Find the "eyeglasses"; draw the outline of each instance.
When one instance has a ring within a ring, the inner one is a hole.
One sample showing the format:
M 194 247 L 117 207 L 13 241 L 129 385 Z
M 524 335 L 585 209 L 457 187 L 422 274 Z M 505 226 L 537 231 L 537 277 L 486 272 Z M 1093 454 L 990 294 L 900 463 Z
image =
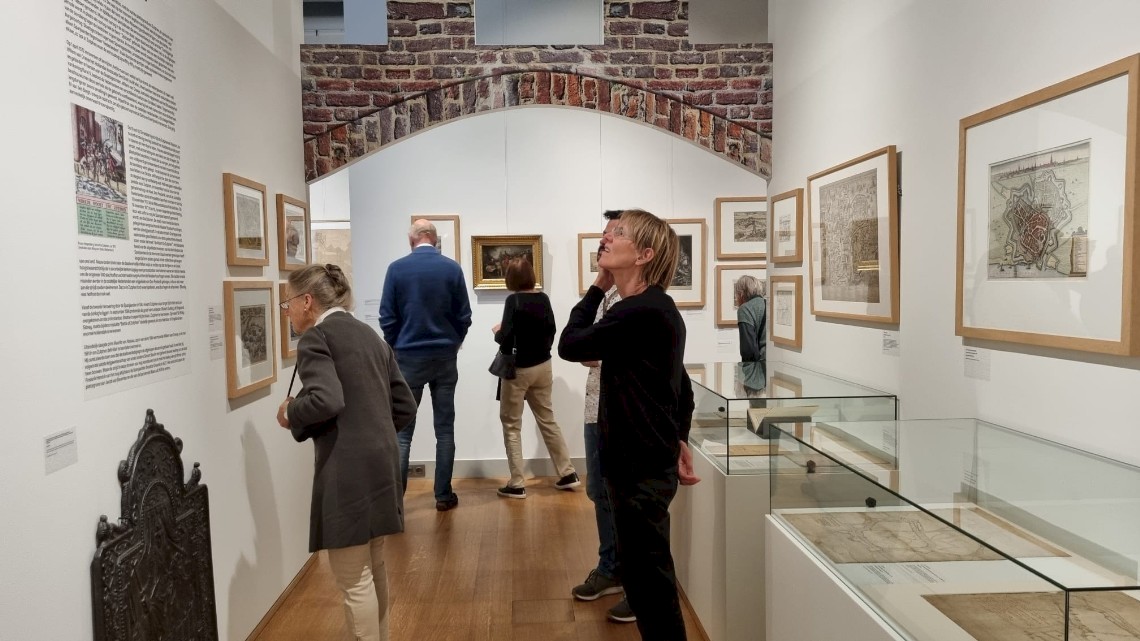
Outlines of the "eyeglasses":
M 307 293 L 303 293 L 292 297 L 280 303 L 279 306 L 281 310 L 285 311 L 289 310 L 290 306 L 290 301 L 294 300 L 303 296 L 307 295 Z
M 625 228 L 622 226 L 618 226 L 609 231 L 610 235 L 614 238 L 627 237 Z

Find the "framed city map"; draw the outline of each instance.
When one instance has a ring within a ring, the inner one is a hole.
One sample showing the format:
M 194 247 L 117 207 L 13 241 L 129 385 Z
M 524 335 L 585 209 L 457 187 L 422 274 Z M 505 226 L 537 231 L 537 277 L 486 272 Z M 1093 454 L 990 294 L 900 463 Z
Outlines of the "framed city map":
M 266 187 L 261 183 L 230 173 L 223 173 L 223 182 L 227 264 L 243 266 L 263 266 L 269 264 L 267 220 Z
M 798 188 L 769 198 L 769 207 L 771 211 L 771 221 L 769 237 L 769 260 L 773 263 L 798 263 L 802 261 L 802 249 L 803 188 Z
M 1132 56 L 960 120 L 958 207 L 956 332 L 959 336 L 1121 355 L 1140 355 L 1140 280 L 1135 278 L 1134 248 L 1140 229 L 1135 223 L 1137 154 L 1136 121 L 1140 56 Z
M 811 311 L 813 315 L 895 324 L 899 321 L 899 277 L 897 171 L 897 154 L 894 146 L 888 146 L 808 177 L 808 206 L 811 240 Z

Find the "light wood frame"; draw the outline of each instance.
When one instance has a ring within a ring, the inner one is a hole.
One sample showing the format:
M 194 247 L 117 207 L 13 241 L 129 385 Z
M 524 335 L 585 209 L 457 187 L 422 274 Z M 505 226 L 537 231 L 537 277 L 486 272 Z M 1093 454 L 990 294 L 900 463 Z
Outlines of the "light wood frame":
M 414 224 L 416 220 L 422 219 L 430 221 L 434 223 L 443 222 L 453 224 L 452 239 L 451 248 L 451 256 L 443 248 L 444 239 L 440 238 L 440 250 L 442 254 L 456 261 L 461 263 L 461 236 L 460 219 L 459 215 L 449 214 L 418 215 L 414 214 L 411 217 L 410 224 Z M 439 225 L 436 225 L 438 233 Z
M 716 258 L 720 260 L 743 260 L 766 259 L 771 233 L 769 204 L 766 196 L 752 196 L 750 197 L 732 197 L 716 198 L 714 202 L 714 230 Z M 735 203 L 757 203 L 764 211 L 763 219 L 766 230 L 766 238 L 762 241 L 754 241 L 758 251 L 733 251 L 724 240 L 724 235 L 733 233 L 733 227 L 724 220 L 728 214 L 735 213 L 735 209 L 729 205 Z
M 1136 135 L 1140 119 L 1140 55 L 1133 55 L 962 119 L 960 123 L 958 182 L 956 304 L 955 331 L 963 337 L 1118 355 L 1140 356 L 1140 283 L 1135 248 L 1140 238 L 1140 226 L 1136 222 L 1140 152 Z M 1011 279 L 998 297 L 985 290 L 994 287 L 980 278 L 977 263 L 983 261 L 984 277 L 988 282 L 988 258 L 977 260 L 977 249 L 968 263 L 967 243 L 978 222 L 977 215 L 991 216 L 988 210 L 980 214 L 969 199 L 982 188 L 969 178 L 982 164 L 968 161 L 984 141 L 1001 140 L 991 132 L 1007 131 L 1022 119 L 1039 124 L 1063 112 L 1066 120 L 1058 127 L 1039 128 L 1037 149 L 1026 149 L 1030 155 L 1045 153 L 1053 148 L 1053 134 L 1070 142 L 1088 140 L 1090 147 L 1088 218 L 1088 272 L 1070 278 Z M 1119 239 L 1101 237 L 1097 246 L 1097 225 L 1102 230 L 1120 230 Z M 1005 309 L 1021 310 L 1035 309 L 1035 313 L 999 318 Z M 1091 327 L 1088 312 L 1098 309 L 1100 327 Z M 1119 268 L 1093 270 L 1093 265 L 1118 262 Z M 968 269 L 973 269 L 971 292 L 966 292 L 965 281 Z M 1071 306 L 1074 299 L 1082 300 L 1083 313 L 1077 313 Z M 1116 102 L 1105 99 L 1102 92 L 1117 91 Z M 1081 113 L 1094 106 L 1097 112 L 1082 120 Z M 1119 124 L 1118 118 L 1124 118 L 1122 135 L 1112 129 Z M 1102 256 L 1110 248 L 1121 256 Z M 988 139 L 983 134 L 982 126 L 990 126 Z M 1116 82 L 1122 78 L 1124 86 L 1111 89 Z M 1120 299 L 1115 301 L 1118 278 Z M 1000 305 L 986 304 L 1000 298 Z M 1048 102 L 1068 100 L 1045 107 Z
M 693 235 L 691 263 L 692 277 L 692 290 L 685 290 L 670 288 L 668 292 L 679 309 L 685 309 L 704 308 L 706 303 L 707 259 L 707 221 L 702 218 L 689 218 L 685 219 L 668 219 L 664 220 L 680 235 Z
M 715 323 L 717 327 L 738 327 L 738 322 L 734 313 L 730 319 L 725 313 L 725 303 L 730 303 L 732 311 L 736 311 L 734 286 L 735 278 L 728 282 L 727 287 L 728 291 L 723 291 L 727 288 L 723 278 L 725 272 L 742 272 L 737 277 L 743 276 L 747 272 L 759 272 L 750 274 L 759 278 L 767 289 L 767 266 L 764 262 L 755 264 L 742 264 L 716 265 L 714 279 L 715 287 Z
M 769 214 L 770 220 L 768 236 L 769 240 L 769 249 L 768 258 L 769 262 L 779 264 L 802 262 L 803 258 L 802 248 L 803 244 L 803 200 L 804 192 L 803 188 L 797 188 L 769 198 Z M 778 247 L 777 210 L 788 206 L 795 207 L 792 216 L 792 235 L 794 239 L 791 243 L 794 247 L 794 254 L 781 254 Z
M 535 274 L 535 289 L 543 289 L 543 248 L 542 235 L 500 235 L 498 236 L 472 236 L 472 274 L 473 288 L 477 290 L 506 290 L 505 274 L 493 275 L 485 272 L 483 249 L 494 246 L 511 246 L 528 250 L 533 258 L 532 264 Z
M 227 379 L 227 394 L 230 399 L 237 398 L 270 385 L 276 381 L 277 372 L 276 345 L 276 332 L 274 318 L 276 304 L 273 293 L 274 282 L 266 280 L 224 281 L 225 340 Z M 243 382 L 238 360 L 240 353 L 242 339 L 239 334 L 240 329 L 235 321 L 235 314 L 238 303 L 238 297 L 242 292 L 260 290 L 265 292 L 264 300 L 267 305 L 264 332 L 265 362 L 268 366 L 262 366 L 263 374 L 253 379 Z M 268 367 L 268 373 L 263 372 Z
M 278 307 L 281 354 L 282 359 L 291 358 L 295 358 L 297 354 L 297 345 L 300 339 L 300 333 L 294 339 L 287 314 Z M 278 283 L 278 300 L 282 303 L 287 300 L 287 292 L 288 281 L 283 281 Z
M 593 273 L 589 269 L 589 251 L 597 249 L 598 245 L 603 237 L 603 233 L 578 233 L 578 285 L 579 295 L 585 295 L 589 288 L 593 283 L 594 278 L 589 275 Z
M 796 349 L 802 348 L 803 304 L 803 277 L 799 275 L 774 275 L 769 278 L 769 317 L 768 326 L 771 341 L 775 344 Z M 777 286 L 782 283 L 791 284 L 794 292 L 794 339 L 775 335 L 776 294 Z
M 292 271 L 300 269 L 312 263 L 312 231 L 309 207 L 306 202 L 278 193 L 276 197 L 276 203 L 278 234 L 278 255 L 280 271 Z M 303 217 L 303 226 L 304 232 L 303 243 L 305 260 L 301 262 L 294 259 L 291 261 L 288 255 L 287 234 L 289 223 L 287 210 L 289 206 L 301 210 Z
M 227 264 L 237 266 L 264 266 L 269 264 L 269 241 L 267 219 L 267 192 L 264 184 L 230 173 L 223 173 L 223 182 Z M 247 192 L 250 191 L 260 193 L 261 217 L 261 237 L 262 245 L 260 253 L 248 248 L 239 247 L 236 198 L 238 192 Z
M 899 229 L 897 152 L 895 146 L 890 145 L 809 176 L 806 195 L 810 238 L 810 256 L 811 312 L 814 316 L 856 320 L 896 325 L 899 321 L 900 293 Z M 877 170 L 880 166 L 883 170 L 877 177 L 877 200 L 887 211 L 878 215 L 877 236 L 879 241 L 877 267 L 879 271 L 879 302 L 845 301 L 826 303 L 822 300 L 822 284 L 815 264 L 821 251 L 820 225 L 812 198 L 815 189 L 825 187 L 834 182 L 839 182 L 849 172 L 873 168 Z M 890 268 L 884 285 L 884 267 Z M 880 299 L 889 298 L 885 303 Z

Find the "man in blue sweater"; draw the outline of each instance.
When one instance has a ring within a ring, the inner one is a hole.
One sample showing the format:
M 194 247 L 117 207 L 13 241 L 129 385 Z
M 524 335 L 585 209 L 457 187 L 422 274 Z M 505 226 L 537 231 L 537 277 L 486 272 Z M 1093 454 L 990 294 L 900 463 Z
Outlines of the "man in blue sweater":
M 409 232 L 410 255 L 390 263 L 385 279 L 379 312 L 381 328 L 386 342 L 393 347 L 400 370 L 419 405 L 426 384 L 431 393 L 436 441 L 436 462 L 434 489 L 437 511 L 447 511 L 459 505 L 451 484 L 455 452 L 454 427 L 455 414 L 454 397 L 458 377 L 457 354 L 471 324 L 471 312 L 465 280 L 460 265 L 438 252 L 438 231 L 430 221 L 421 218 L 414 222 Z M 406 489 L 411 441 L 415 427 L 414 420 L 408 427 L 397 433 L 403 482 Z

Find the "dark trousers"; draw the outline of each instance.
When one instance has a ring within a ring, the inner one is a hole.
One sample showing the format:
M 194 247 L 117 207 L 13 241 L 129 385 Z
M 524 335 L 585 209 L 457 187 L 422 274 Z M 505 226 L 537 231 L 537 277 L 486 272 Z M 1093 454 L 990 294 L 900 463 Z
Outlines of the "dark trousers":
M 670 517 L 668 508 L 679 487 L 675 468 L 654 478 L 628 479 L 605 479 L 612 500 L 617 544 L 617 555 L 621 578 L 629 605 L 637 617 L 637 625 L 644 641 L 685 641 L 686 635 L 677 589 L 674 564 L 670 547 Z

